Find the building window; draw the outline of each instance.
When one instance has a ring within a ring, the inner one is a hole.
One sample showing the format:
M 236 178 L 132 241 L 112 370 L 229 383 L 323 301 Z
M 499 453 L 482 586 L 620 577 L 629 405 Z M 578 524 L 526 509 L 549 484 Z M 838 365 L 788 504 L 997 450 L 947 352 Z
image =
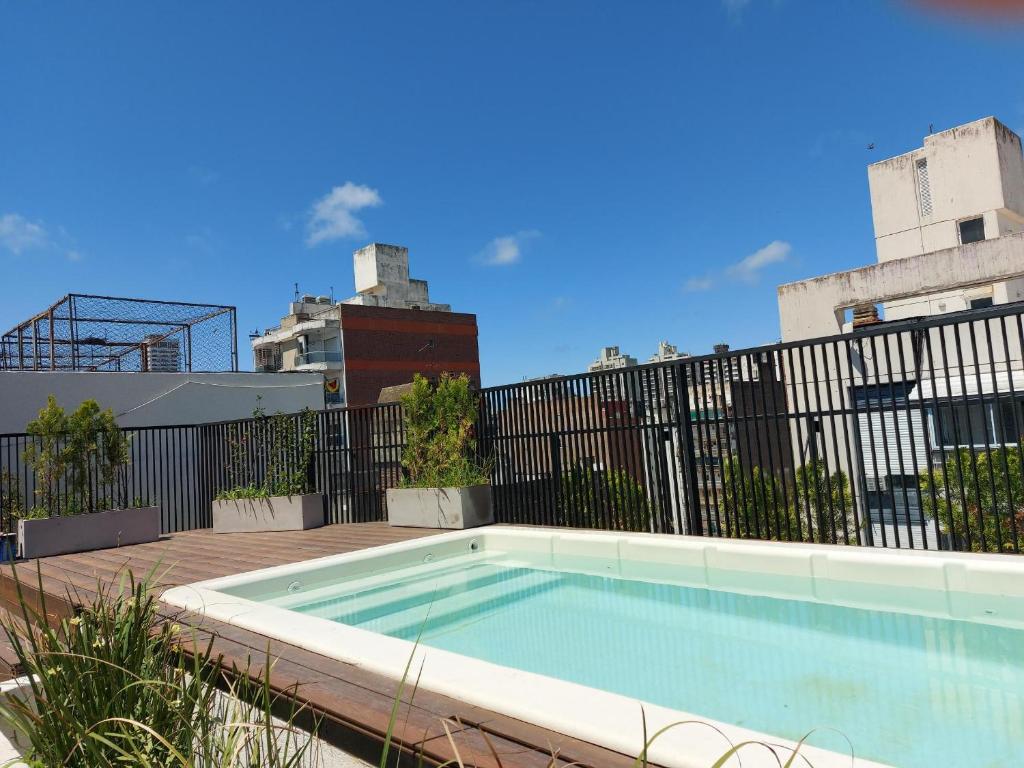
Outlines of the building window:
M 975 217 L 977 218 L 967 219 L 958 223 L 961 244 L 966 244 L 983 240 L 985 239 L 984 221 L 982 217 Z
M 993 298 L 989 296 L 985 297 L 975 298 L 970 300 L 969 305 L 971 309 L 978 309 L 992 307 L 993 305 Z
M 937 414 L 930 409 L 932 425 L 932 439 L 934 444 L 948 450 L 955 450 L 968 447 L 981 448 L 1017 443 L 1024 428 L 1024 398 L 1018 394 L 1014 401 L 1008 393 L 1000 392 L 994 395 L 996 402 L 984 402 L 973 398 L 967 403 L 958 402 L 938 405 Z
M 932 202 L 928 172 L 927 159 L 920 159 L 916 161 L 916 168 L 918 187 L 920 211 L 921 216 L 932 216 Z

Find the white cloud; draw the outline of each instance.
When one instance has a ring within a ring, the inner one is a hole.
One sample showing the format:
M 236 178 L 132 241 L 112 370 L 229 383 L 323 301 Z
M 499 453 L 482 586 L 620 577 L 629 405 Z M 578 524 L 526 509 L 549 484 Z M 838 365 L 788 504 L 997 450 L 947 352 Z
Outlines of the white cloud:
M 49 243 L 48 234 L 41 224 L 31 222 L 16 213 L 0 214 L 0 246 L 17 255 L 29 250 L 43 248 Z
M 83 260 L 83 254 L 79 251 L 75 249 L 71 249 L 66 252 L 66 257 L 68 261 L 73 262 L 77 262 Z
M 326 195 L 315 202 L 310 212 L 307 228 L 307 245 L 314 246 L 324 242 L 345 238 L 363 237 L 367 233 L 361 220 L 353 214 L 365 208 L 377 207 L 383 202 L 377 190 L 348 181 L 344 185 L 334 188 Z
M 703 292 L 711 290 L 714 286 L 714 282 L 713 278 L 709 276 L 703 277 L 692 277 L 687 280 L 684 285 L 684 291 L 689 292 Z
M 755 282 L 759 275 L 760 270 L 769 265 L 784 261 L 789 257 L 792 247 L 788 242 L 776 240 L 767 245 L 728 268 L 726 273 L 731 277 L 748 282 Z
M 483 250 L 478 257 L 481 262 L 489 266 L 507 266 L 520 262 L 526 242 L 540 236 L 540 232 L 533 230 L 524 230 L 511 235 L 495 237 Z

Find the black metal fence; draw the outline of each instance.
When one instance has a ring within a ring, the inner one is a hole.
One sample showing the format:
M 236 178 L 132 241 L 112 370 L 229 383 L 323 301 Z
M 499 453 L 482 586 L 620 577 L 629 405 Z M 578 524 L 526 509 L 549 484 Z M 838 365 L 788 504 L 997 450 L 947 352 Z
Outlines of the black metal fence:
M 836 336 L 485 389 L 481 394 L 479 447 L 491 468 L 497 519 L 501 522 L 909 548 L 1018 552 L 1024 544 L 1024 425 L 1023 304 L 874 325 Z M 256 420 L 132 430 L 129 496 L 162 505 L 166 531 L 209 526 L 210 503 L 218 492 L 239 485 L 263 483 L 282 449 L 291 471 L 301 464 L 314 488 L 325 495 L 327 519 L 332 522 L 378 520 L 386 518 L 385 490 L 398 482 L 403 434 L 398 405 L 330 410 L 312 415 L 308 456 L 295 447 L 271 449 Z M 24 504 L 38 495 L 33 474 L 23 460 L 26 435 L 0 436 L 4 525 L 8 525 L 15 496 Z M 297 435 L 303 417 L 291 416 Z
M 130 461 L 114 481 L 118 493 L 90 466 L 84 489 L 75 483 L 71 466 L 52 476 L 39 476 L 25 456 L 31 445 L 42 449 L 43 439 L 25 434 L 0 435 L 0 523 L 5 531 L 11 531 L 19 515 L 32 514 L 33 506 L 75 511 L 101 508 L 107 500 L 117 497 L 137 506 L 156 504 L 162 509 L 162 526 L 165 533 L 211 526 L 211 503 L 219 493 L 238 487 L 263 485 L 270 473 L 307 473 L 310 485 L 325 496 L 325 511 L 328 522 L 359 522 L 385 519 L 384 490 L 398 483 L 401 470 L 400 459 L 404 438 L 398 405 L 388 405 L 214 423 L 125 429 L 129 442 Z M 304 458 L 300 445 L 303 422 L 308 417 L 311 454 Z M 67 441 L 57 441 L 56 452 L 65 449 Z

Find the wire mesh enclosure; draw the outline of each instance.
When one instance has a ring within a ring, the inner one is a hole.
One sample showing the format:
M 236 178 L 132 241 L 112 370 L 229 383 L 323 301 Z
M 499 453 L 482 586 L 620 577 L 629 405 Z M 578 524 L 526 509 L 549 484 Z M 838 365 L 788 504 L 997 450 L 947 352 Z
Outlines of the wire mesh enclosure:
M 0 370 L 144 371 L 153 372 L 207 371 L 237 371 L 238 367 L 236 311 L 234 307 L 226 306 L 78 294 L 69 294 L 44 311 L 9 330 L 0 340 Z

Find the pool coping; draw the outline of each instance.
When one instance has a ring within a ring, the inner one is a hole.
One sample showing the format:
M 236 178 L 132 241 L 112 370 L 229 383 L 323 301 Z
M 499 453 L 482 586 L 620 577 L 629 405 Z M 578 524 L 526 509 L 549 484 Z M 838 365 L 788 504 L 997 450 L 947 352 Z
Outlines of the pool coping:
M 467 540 L 519 537 L 564 553 L 582 550 L 621 554 L 623 547 L 650 559 L 672 554 L 712 577 L 755 563 L 760 572 L 809 575 L 812 584 L 836 579 L 837 574 L 855 582 L 885 584 L 894 577 L 915 580 L 930 588 L 953 590 L 973 587 L 972 594 L 1006 595 L 1008 584 L 1013 597 L 1024 595 L 1024 562 L 1013 556 L 866 549 L 826 545 L 708 539 L 679 536 L 499 526 L 456 532 L 239 574 L 167 590 L 163 601 L 358 666 L 393 679 L 401 678 L 411 657 L 410 669 L 420 676 L 420 687 L 627 754 L 637 754 L 644 740 L 638 700 L 424 646 L 300 614 L 216 591 L 256 580 L 308 571 L 311 565 L 323 566 L 378 557 L 383 553 L 404 553 Z M 716 728 L 733 742 L 763 741 L 791 751 L 793 742 L 670 709 L 643 704 L 649 733 L 681 720 L 707 722 L 713 728 L 680 727 L 662 736 L 647 753 L 653 762 L 686 768 L 711 765 L 729 746 Z M 864 768 L 881 764 L 804 746 L 800 751 L 818 767 L 849 766 Z M 778 765 L 764 749 L 762 761 L 753 750 L 742 753 L 743 765 Z M 587 712 L 588 718 L 566 717 L 565 712 Z M 728 588 L 723 584 L 709 583 L 712 588 Z M 635 725 L 623 727 L 632 715 Z M 992 621 L 991 616 L 982 615 L 976 619 Z M 558 702 L 555 707 L 536 702 Z

